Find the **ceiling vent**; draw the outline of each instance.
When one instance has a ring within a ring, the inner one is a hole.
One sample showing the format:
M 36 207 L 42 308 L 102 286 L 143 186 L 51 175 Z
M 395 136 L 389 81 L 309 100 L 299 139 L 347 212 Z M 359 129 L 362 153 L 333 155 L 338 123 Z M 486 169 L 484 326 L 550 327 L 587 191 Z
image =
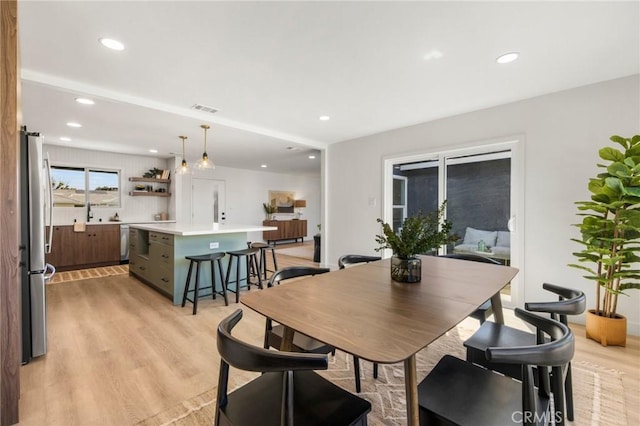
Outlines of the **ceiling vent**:
M 190 108 L 192 109 L 203 112 L 207 113 L 214 114 L 219 111 L 218 110 L 218 109 L 208 106 L 196 103 Z

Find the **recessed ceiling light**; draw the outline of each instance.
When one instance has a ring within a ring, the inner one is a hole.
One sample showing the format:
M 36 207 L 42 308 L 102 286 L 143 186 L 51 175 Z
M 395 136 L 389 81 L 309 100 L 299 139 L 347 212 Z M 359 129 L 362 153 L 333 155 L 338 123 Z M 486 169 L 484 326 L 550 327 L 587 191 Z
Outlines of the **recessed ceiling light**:
M 504 64 L 509 63 L 514 61 L 519 58 L 519 53 L 517 52 L 510 52 L 499 56 L 496 60 L 497 63 Z
M 68 142 L 72 140 L 71 138 L 67 137 L 60 137 L 59 139 L 62 141 Z
M 319 117 L 319 120 L 322 121 L 326 121 L 330 120 L 330 116 L 326 115 L 323 115 Z
M 263 168 L 267 168 L 267 165 L 265 164 L 263 164 L 259 167 Z
M 116 40 L 108 38 L 100 38 L 99 41 L 102 45 L 110 49 L 120 51 L 124 50 L 124 44 Z
M 314 159 L 317 157 L 314 155 L 309 155 L 308 158 L 310 159 Z
M 75 98 L 75 101 L 81 104 L 86 105 L 94 105 L 95 103 L 92 99 L 84 98 Z
M 82 127 L 82 125 L 78 123 L 74 122 L 67 122 L 66 125 L 70 127 L 78 128 Z
M 149 152 L 152 153 L 156 153 L 159 151 L 156 149 L 149 149 Z
M 436 49 L 434 49 L 424 55 L 424 60 L 430 61 L 429 60 L 439 59 L 443 57 L 443 53 L 440 51 Z

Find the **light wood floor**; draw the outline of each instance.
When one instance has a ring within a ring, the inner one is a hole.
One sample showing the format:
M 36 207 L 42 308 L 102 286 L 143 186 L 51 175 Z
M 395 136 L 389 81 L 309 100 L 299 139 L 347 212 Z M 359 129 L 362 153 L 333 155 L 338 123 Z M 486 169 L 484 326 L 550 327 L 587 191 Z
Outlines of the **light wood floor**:
M 243 309 L 244 318 L 233 331 L 239 338 L 261 345 L 265 319 L 240 304 L 225 307 L 222 300 L 201 299 L 197 316 L 191 315 L 191 305 L 184 308 L 172 306 L 168 299 L 131 277 L 123 275 L 48 285 L 49 353 L 21 368 L 20 425 L 131 425 L 216 386 L 219 362 L 215 341 L 215 329 L 219 321 L 238 308 Z M 575 359 L 622 371 L 624 375 L 625 394 L 629 425 L 640 424 L 640 338 L 630 337 L 626 348 L 613 347 L 605 348 L 584 338 L 584 329 L 578 325 L 571 327 L 575 330 L 577 349 Z M 279 267 L 305 264 L 314 265 L 310 260 L 279 255 Z

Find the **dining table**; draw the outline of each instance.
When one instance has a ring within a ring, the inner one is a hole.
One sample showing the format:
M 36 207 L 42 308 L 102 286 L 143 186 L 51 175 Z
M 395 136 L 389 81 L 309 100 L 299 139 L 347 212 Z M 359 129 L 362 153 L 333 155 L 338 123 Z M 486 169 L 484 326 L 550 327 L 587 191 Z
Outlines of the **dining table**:
M 287 282 L 262 291 L 248 292 L 242 295 L 240 303 L 284 326 L 284 334 L 280 350 L 290 351 L 294 333 L 300 332 L 343 351 L 369 361 L 382 364 L 403 363 L 406 399 L 407 425 L 419 425 L 418 389 L 416 365 L 416 354 L 462 321 L 487 300 L 491 299 L 495 321 L 503 322 L 500 292 L 519 271 L 514 267 L 433 256 L 420 256 L 422 267 L 421 281 L 417 283 L 402 283 L 392 280 L 390 274 L 390 260 L 386 259 Z

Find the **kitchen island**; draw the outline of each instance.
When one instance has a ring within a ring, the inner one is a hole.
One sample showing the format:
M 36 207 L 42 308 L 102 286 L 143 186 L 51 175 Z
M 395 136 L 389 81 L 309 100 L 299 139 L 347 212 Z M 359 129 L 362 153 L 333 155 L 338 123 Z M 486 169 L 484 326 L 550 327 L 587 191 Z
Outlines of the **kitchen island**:
M 129 239 L 129 272 L 134 276 L 171 299 L 174 305 L 181 304 L 189 265 L 189 261 L 184 256 L 198 255 L 217 252 L 223 252 L 247 248 L 247 232 L 274 230 L 274 227 L 233 225 L 221 224 L 216 226 L 194 225 L 175 223 L 165 223 L 163 224 L 131 224 Z M 201 287 L 209 287 L 211 280 L 211 268 L 203 264 L 200 271 Z M 224 279 L 216 272 L 216 285 L 218 289 Z M 235 266 L 230 278 L 235 280 Z M 222 261 L 226 271 L 227 257 Z M 244 275 L 246 266 L 241 266 Z

